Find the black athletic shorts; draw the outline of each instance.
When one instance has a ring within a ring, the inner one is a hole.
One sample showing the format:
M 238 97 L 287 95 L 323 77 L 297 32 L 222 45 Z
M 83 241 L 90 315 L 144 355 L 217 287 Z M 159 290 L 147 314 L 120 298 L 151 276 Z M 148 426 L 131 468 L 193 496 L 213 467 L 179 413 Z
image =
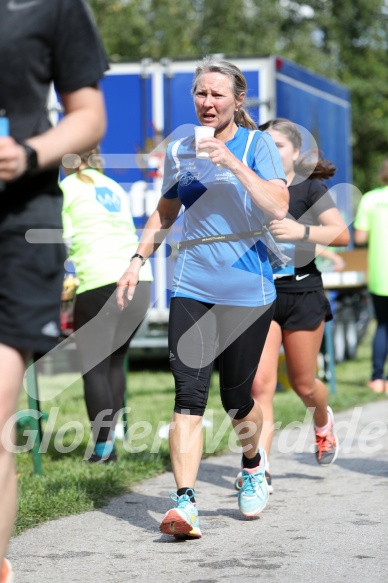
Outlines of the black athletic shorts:
M 26 242 L 24 230 L 0 232 L 0 263 L 2 275 L 0 279 L 0 343 L 22 350 L 44 354 L 56 346 L 60 332 L 60 302 L 64 276 L 64 262 L 66 258 L 65 246 L 61 244 L 34 244 Z
M 299 293 L 283 292 L 277 290 L 277 298 L 275 304 L 275 310 L 274 319 L 282 329 L 291 330 L 310 330 L 316 328 L 323 321 L 327 322 L 333 319 L 330 304 L 323 290 L 315 291 L 297 292 Z

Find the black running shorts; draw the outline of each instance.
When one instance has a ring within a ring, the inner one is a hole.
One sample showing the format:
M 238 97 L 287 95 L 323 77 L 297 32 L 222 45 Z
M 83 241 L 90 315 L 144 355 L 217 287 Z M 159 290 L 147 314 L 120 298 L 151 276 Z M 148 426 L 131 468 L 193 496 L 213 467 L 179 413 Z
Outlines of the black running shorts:
M 22 350 L 43 354 L 50 350 L 57 344 L 60 331 L 60 302 L 64 276 L 64 262 L 66 258 L 65 248 L 63 244 L 34 244 L 26 242 L 24 230 L 19 230 L 4 232 L 0 234 L 0 263 L 2 274 L 0 281 L 0 343 Z
M 294 293 L 277 291 L 277 298 L 275 304 L 275 312 L 274 319 L 282 329 L 291 330 L 311 330 L 319 326 L 322 321 L 331 321 L 333 317 L 330 304 L 323 290 L 311 291 Z

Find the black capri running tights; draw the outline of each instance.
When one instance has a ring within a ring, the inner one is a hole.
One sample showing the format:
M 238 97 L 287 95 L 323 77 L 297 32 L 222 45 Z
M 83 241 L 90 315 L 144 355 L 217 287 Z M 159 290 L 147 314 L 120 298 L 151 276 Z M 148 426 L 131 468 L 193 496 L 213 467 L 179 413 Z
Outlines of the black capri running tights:
M 242 419 L 249 413 L 254 404 L 251 394 L 251 387 L 274 312 L 274 304 L 258 307 L 243 307 L 216 305 L 187 298 L 172 298 L 170 309 L 169 336 L 170 365 L 175 381 L 175 412 L 203 416 L 206 407 L 211 376 L 215 359 L 219 355 L 221 401 L 226 412 L 235 419 Z

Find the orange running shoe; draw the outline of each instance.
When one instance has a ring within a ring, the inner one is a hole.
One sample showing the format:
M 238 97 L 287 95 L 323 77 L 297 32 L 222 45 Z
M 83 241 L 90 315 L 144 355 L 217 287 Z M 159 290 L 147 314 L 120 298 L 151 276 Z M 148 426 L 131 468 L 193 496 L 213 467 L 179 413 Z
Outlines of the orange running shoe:
M 316 432 L 315 451 L 315 456 L 317 461 L 321 466 L 325 466 L 329 465 L 334 462 L 337 457 L 339 448 L 337 438 L 334 432 L 334 418 L 332 410 L 330 407 L 327 407 L 328 415 L 331 422 L 331 427 L 326 435 L 321 435 Z

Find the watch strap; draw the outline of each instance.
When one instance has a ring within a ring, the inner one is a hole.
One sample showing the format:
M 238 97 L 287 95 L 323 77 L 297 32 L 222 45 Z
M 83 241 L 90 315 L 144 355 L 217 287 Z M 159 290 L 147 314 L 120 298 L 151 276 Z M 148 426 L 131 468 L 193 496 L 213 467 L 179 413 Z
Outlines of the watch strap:
M 305 231 L 304 235 L 302 239 L 303 241 L 307 241 L 309 239 L 310 233 L 310 226 L 306 225 L 305 226 Z
M 25 174 L 29 174 L 38 168 L 38 161 L 37 152 L 33 147 L 28 144 L 24 142 L 19 142 L 22 147 L 24 148 L 26 155 L 26 169 Z
M 137 253 L 136 253 L 131 257 L 130 261 L 131 261 L 135 258 L 139 258 L 142 262 L 142 266 L 144 266 L 144 263 L 145 265 L 147 259 L 146 259 L 141 255 Z

